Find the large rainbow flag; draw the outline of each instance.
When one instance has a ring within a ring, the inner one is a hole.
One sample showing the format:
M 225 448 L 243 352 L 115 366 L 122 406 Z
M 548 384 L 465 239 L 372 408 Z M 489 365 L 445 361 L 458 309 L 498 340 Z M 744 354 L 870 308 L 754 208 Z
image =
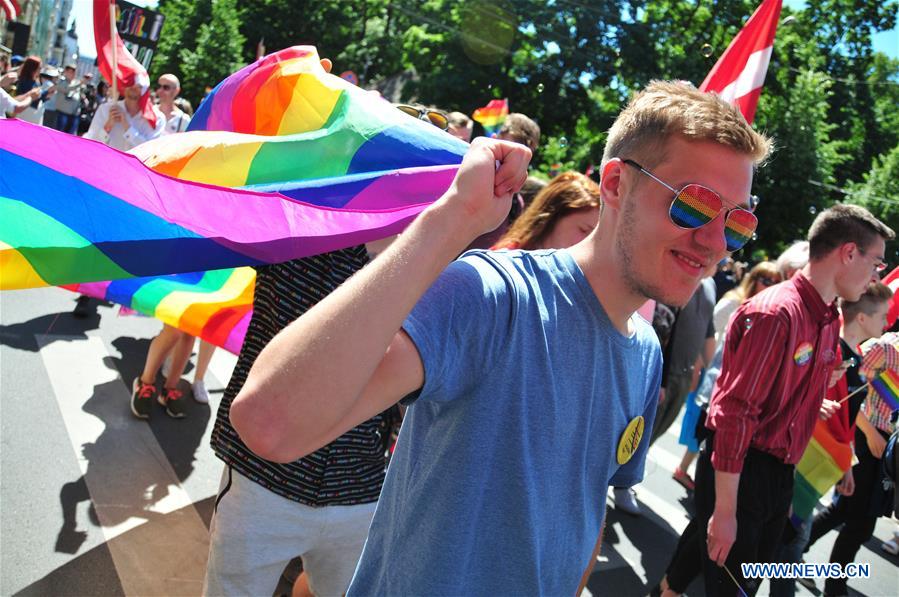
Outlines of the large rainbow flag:
M 124 155 L 101 144 L 16 121 L 0 121 L 0 290 L 57 285 L 118 302 L 235 351 L 249 316 L 253 282 L 252 271 L 211 274 L 210 270 L 279 262 L 350 246 L 396 233 L 449 187 L 467 145 L 435 127 L 404 114 L 379 97 L 325 72 L 313 47 L 294 47 L 266 57 L 223 80 L 201 105 L 187 133 L 160 138 Z

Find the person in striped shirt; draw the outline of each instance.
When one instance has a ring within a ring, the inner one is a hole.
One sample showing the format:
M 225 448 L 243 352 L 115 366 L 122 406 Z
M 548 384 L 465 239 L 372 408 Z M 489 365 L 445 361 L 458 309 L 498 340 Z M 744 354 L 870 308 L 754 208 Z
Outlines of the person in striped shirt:
M 706 425 L 712 433 L 700 457 L 696 475 L 696 500 L 703 550 L 703 569 L 707 595 L 738 595 L 742 589 L 751 594 L 757 590 L 760 580 L 742 578 L 740 563 L 771 561 L 789 512 L 795 465 L 802 457 L 822 407 L 831 415 L 839 404 L 824 400 L 825 391 L 843 371 L 838 368 L 839 319 L 835 301 L 838 297 L 855 302 L 884 268 L 885 241 L 895 238 L 895 232 L 860 206 L 838 204 L 820 213 L 809 230 L 809 263 L 790 279 L 760 293 L 737 309 L 728 328 L 721 373 L 712 396 Z

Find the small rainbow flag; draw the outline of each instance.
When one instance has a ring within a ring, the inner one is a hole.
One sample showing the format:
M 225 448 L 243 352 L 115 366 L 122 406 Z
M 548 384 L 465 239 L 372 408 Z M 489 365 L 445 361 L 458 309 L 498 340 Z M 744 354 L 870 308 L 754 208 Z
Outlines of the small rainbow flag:
M 791 520 L 795 526 L 809 517 L 818 501 L 843 475 L 852 465 L 853 455 L 851 445 L 836 438 L 826 421 L 818 420 L 811 439 L 801 459 L 796 467 L 793 495 Z
M 488 136 L 492 137 L 496 136 L 509 113 L 508 99 L 493 99 L 486 106 L 475 110 L 472 115 L 473 119 L 481 124 Z
M 886 369 L 871 380 L 871 386 L 878 394 L 885 403 L 893 410 L 899 410 L 899 374 L 895 371 L 891 369 Z

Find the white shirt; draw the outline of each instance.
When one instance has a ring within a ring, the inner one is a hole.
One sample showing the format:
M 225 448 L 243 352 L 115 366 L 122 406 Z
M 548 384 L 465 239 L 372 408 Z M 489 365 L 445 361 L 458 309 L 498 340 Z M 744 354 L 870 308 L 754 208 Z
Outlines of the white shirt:
M 89 128 L 84 138 L 96 140 L 120 151 L 127 151 L 142 143 L 160 136 L 165 125 L 165 118 L 157 108 L 153 108 L 156 114 L 156 127 L 152 127 L 140 112 L 132 117 L 125 108 L 124 99 L 116 103 L 125 115 L 125 119 L 128 124 L 127 129 L 117 122 L 108 134 L 103 127 L 107 122 L 113 102 L 107 102 L 99 106 L 94 115 Z
M 4 90 L 0 87 L 0 119 L 4 119 L 7 118 L 7 113 L 13 113 L 18 103 Z
M 171 118 L 167 118 L 162 134 L 165 135 L 183 132 L 186 131 L 191 119 L 187 114 L 178 108 L 174 106 Z

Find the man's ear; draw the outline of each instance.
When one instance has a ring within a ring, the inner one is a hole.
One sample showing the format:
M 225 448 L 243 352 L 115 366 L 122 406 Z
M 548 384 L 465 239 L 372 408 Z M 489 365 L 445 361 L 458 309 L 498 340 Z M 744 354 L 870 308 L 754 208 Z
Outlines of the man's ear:
M 859 251 L 857 245 L 853 242 L 845 242 L 837 250 L 839 253 L 841 264 L 847 264 L 851 262 Z
M 623 190 L 622 186 L 622 172 L 625 165 L 619 158 L 614 158 L 605 164 L 602 170 L 600 182 L 601 198 L 604 207 L 609 207 L 616 210 L 620 210 L 622 199 Z

